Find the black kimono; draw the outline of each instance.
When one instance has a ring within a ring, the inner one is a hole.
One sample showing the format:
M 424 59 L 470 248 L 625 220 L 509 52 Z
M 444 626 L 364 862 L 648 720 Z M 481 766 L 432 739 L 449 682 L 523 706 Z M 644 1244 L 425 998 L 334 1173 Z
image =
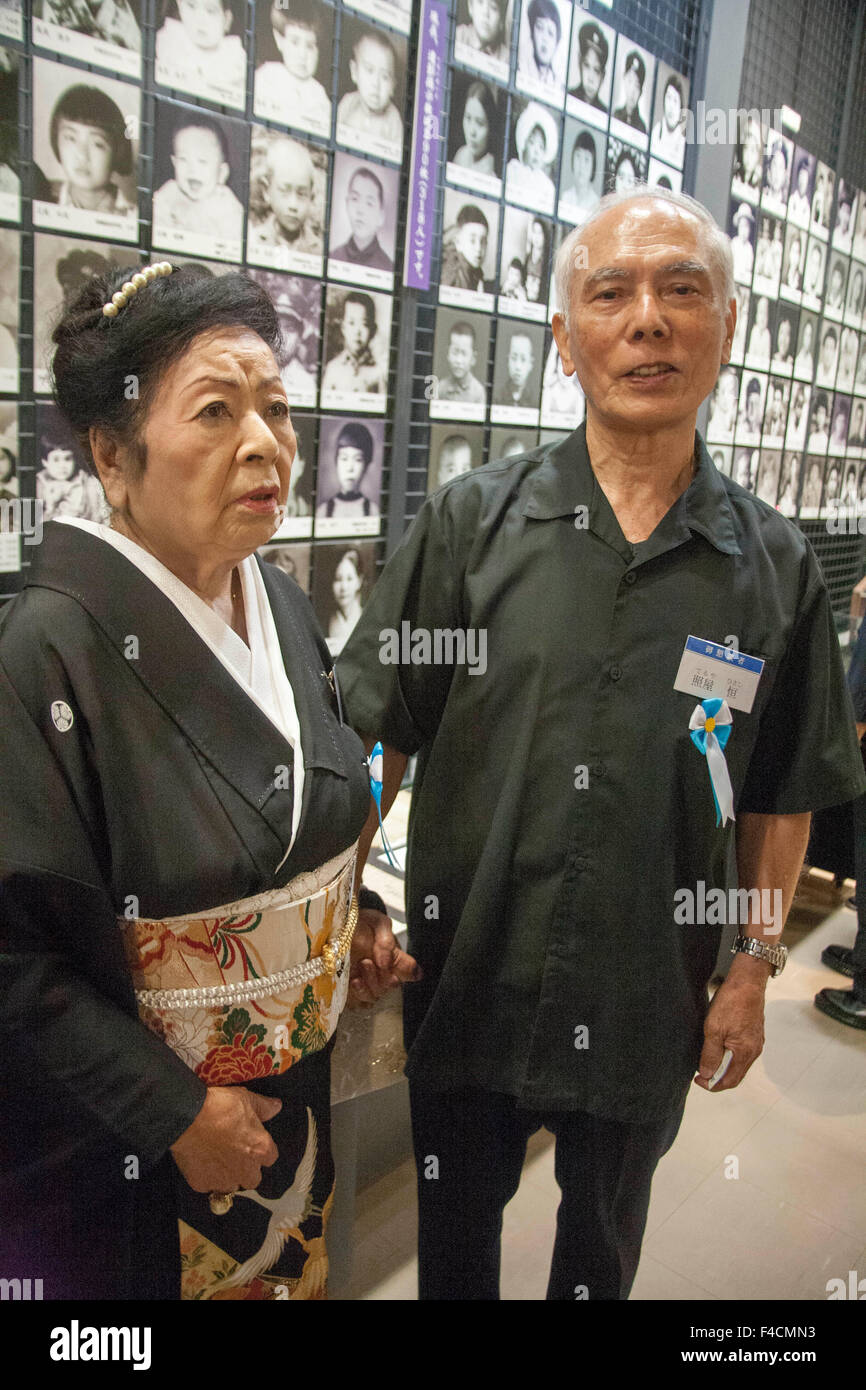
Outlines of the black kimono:
M 341 721 L 326 673 L 332 664 L 306 598 L 293 581 L 272 565 L 260 565 L 300 723 L 305 772 L 300 823 L 290 852 L 293 798 L 291 746 L 164 594 L 124 556 L 103 541 L 72 526 L 49 522 L 23 592 L 0 615 L 0 1052 L 3 1070 L 0 1127 L 0 1267 L 5 1277 L 42 1277 L 45 1298 L 179 1298 L 177 1184 L 207 1212 L 207 1200 L 184 1185 L 168 1149 L 196 1117 L 206 1094 L 205 1082 L 140 1021 L 118 918 L 171 918 L 275 889 L 329 860 L 356 842 L 370 805 L 363 744 Z M 245 1083 L 265 1094 L 287 1097 L 315 1070 L 320 1093 L 326 1084 L 330 1046 L 282 1075 Z M 307 1133 L 296 1134 L 299 1157 Z

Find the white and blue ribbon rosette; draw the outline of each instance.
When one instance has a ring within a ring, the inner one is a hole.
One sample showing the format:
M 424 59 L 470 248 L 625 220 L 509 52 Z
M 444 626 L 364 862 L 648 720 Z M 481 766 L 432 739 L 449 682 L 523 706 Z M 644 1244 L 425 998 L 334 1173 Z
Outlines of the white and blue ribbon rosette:
M 726 825 L 728 819 L 735 820 L 732 787 L 724 754 L 724 750 L 731 732 L 732 720 L 731 712 L 726 702 L 718 697 L 704 700 L 695 707 L 689 722 L 690 736 L 697 749 L 706 757 L 716 812 L 716 825 Z
M 381 742 L 376 742 L 367 760 L 369 772 L 371 791 L 377 810 L 382 842 L 388 861 L 394 868 L 399 868 L 386 835 L 382 818 L 381 801 L 383 786 L 383 748 Z

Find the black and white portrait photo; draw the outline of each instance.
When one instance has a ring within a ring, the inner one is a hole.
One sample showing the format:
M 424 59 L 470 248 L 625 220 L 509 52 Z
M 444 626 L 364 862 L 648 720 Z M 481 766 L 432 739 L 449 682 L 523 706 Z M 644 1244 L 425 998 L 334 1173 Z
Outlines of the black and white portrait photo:
M 606 129 L 611 98 L 615 36 L 615 31 L 604 23 L 576 13 L 573 20 L 566 104 L 569 113 L 597 128 Z
M 810 235 L 808 239 L 802 286 L 802 304 L 806 308 L 818 311 L 822 308 L 826 266 L 827 246 L 820 238 Z
M 751 292 L 745 285 L 735 283 L 734 292 L 737 308 L 735 328 L 731 347 L 730 362 L 737 364 L 742 364 L 745 356 Z
M 837 504 L 841 501 L 843 482 L 843 467 L 841 461 L 832 457 L 827 459 L 824 481 L 824 486 L 819 517 L 826 518 L 836 509 L 830 504 Z
M 674 192 L 682 192 L 682 172 L 663 162 L 651 156 L 649 160 L 647 182 L 650 188 L 658 187 L 667 189 Z
M 858 454 L 862 457 L 866 448 L 866 403 L 861 399 L 855 398 L 852 402 L 848 439 L 848 454 Z M 863 495 L 863 488 L 864 470 L 861 474 L 860 493 L 861 500 Z
M 433 355 L 433 374 L 426 386 L 430 418 L 484 422 L 487 408 L 487 391 L 486 387 L 491 321 L 489 316 L 441 307 L 437 310 Z
M 572 430 L 582 422 L 585 414 L 585 398 L 576 373 L 566 375 L 555 341 L 551 338 L 547 351 L 542 381 L 540 420 L 542 428 Z
M 797 146 L 794 153 L 787 212 L 787 220 L 803 230 L 809 230 L 816 163 L 816 157 L 801 147 Z
M 833 400 L 828 446 L 828 454 L 838 456 L 842 456 L 846 453 L 852 400 L 850 396 L 840 394 L 837 390 Z M 856 504 L 856 496 L 851 501 Z M 856 480 L 856 469 L 854 475 Z
M 52 390 L 50 372 L 54 351 L 51 335 L 55 324 L 82 287 L 91 278 L 109 273 L 113 269 L 141 264 L 140 254 L 126 246 L 37 233 L 34 237 L 34 389 L 37 394 L 50 394 Z
M 855 211 L 855 228 L 852 240 L 852 256 L 861 263 L 866 263 L 866 190 L 860 192 L 857 207 Z
M 243 40 L 246 12 L 245 0 L 157 0 L 158 26 L 156 35 L 154 77 L 158 84 L 240 110 L 245 106 L 247 55 Z
M 805 449 L 808 422 L 810 417 L 811 386 L 795 380 L 792 385 L 785 439 L 786 449 Z
M 750 204 L 732 199 L 730 204 L 728 228 L 733 259 L 734 277 L 739 282 L 749 286 L 752 282 L 755 258 L 755 213 Z
M 501 196 L 503 157 L 505 138 L 505 93 L 488 80 L 453 69 L 448 134 L 446 177 L 449 182 L 497 197 Z
M 542 325 L 514 323 L 503 319 L 498 324 L 494 369 L 491 414 L 491 422 L 495 424 L 538 425 L 542 374 L 544 363 L 545 330 Z
M 555 200 L 555 179 L 557 174 L 562 125 L 562 118 L 540 103 L 515 97 L 512 101 L 510 156 L 506 170 L 506 185 L 505 194 L 506 200 L 548 215 L 553 215 Z
M 517 88 L 527 95 L 561 108 L 564 103 L 573 7 L 569 0 L 522 0 L 519 31 L 516 82 Z
M 761 206 L 769 212 L 781 218 L 786 217 L 794 150 L 793 142 L 776 130 L 769 129 L 765 148 Z
M 866 303 L 866 296 L 863 291 L 866 286 L 866 268 L 856 262 L 852 261 L 849 270 L 847 287 L 845 300 L 844 321 L 850 328 L 859 329 L 863 320 Z
M 246 262 L 322 277 L 324 257 L 324 228 L 328 157 L 325 150 L 297 138 L 253 124 L 251 128 L 250 147 L 250 186 Z
M 846 326 L 841 329 L 836 382 L 836 387 L 838 391 L 848 392 L 854 389 L 858 347 L 858 334 L 853 328 Z
M 737 419 L 739 384 L 739 374 L 731 365 L 722 366 L 711 397 L 707 426 L 707 441 L 717 443 L 729 443 L 733 442 Z
M 19 289 L 21 254 L 21 232 L 10 228 L 0 228 L 0 392 L 17 393 L 19 389 Z
M 815 381 L 819 387 L 832 388 L 835 383 L 838 365 L 840 327 L 835 323 L 824 318 L 820 324 L 818 332 L 818 351 Z
M 0 37 L 24 41 L 24 21 L 23 0 L 0 0 Z
M 835 251 L 830 251 L 824 302 L 824 316 L 840 323 L 843 316 L 846 301 L 847 285 L 851 263 L 850 259 Z
M 811 221 L 810 226 L 812 233 L 824 241 L 828 239 L 835 187 L 835 173 L 819 159 L 816 164 L 814 188 L 812 200 Z
M 378 535 L 381 523 L 380 503 L 384 447 L 384 422 L 335 416 L 324 419 L 320 423 L 315 522 L 315 537 Z
M 610 130 L 612 135 L 644 150 L 648 148 L 651 119 L 651 104 L 656 60 L 648 51 L 639 47 L 620 32 L 617 41 Z
M 786 452 L 783 456 L 783 460 L 776 503 L 778 510 L 784 515 L 791 519 L 796 517 L 798 509 L 798 499 L 801 475 L 801 460 L 798 452 Z
M 34 44 L 134 80 L 140 80 L 142 63 L 141 0 L 33 0 L 32 15 L 32 35 Z
M 754 292 L 751 297 L 751 302 L 747 335 L 747 343 L 745 357 L 746 369 L 768 370 L 772 353 L 775 305 L 772 305 L 767 297 Z
M 580 226 L 596 207 L 602 194 L 605 168 L 604 157 L 606 140 L 604 135 L 584 122 L 567 116 L 564 127 L 557 214 L 559 219 Z
M 338 103 L 336 117 L 336 138 L 338 143 L 396 163 L 402 161 L 403 115 L 407 61 L 407 40 L 343 12 L 341 24 L 341 50 Z
M 259 548 L 258 553 L 264 561 L 273 564 L 297 583 L 303 592 L 309 596 L 312 564 L 312 546 L 308 543 L 287 544 L 283 543 L 271 544 Z
M 534 429 L 502 426 L 494 426 L 490 432 L 490 448 L 489 457 L 490 461 L 503 460 L 524 454 L 535 448 L 539 442 L 538 431 Z
M 71 232 L 133 242 L 138 240 L 138 199 L 137 188 L 138 138 L 141 92 L 137 86 L 35 57 L 33 61 L 33 136 L 34 180 L 33 225 L 61 232 Z
M 327 266 L 329 278 L 389 291 L 393 290 L 396 247 L 399 186 L 399 171 L 391 166 L 369 162 L 349 153 L 338 151 L 335 156 L 332 187 L 328 261 Z
M 460 190 L 445 189 L 439 298 L 443 304 L 492 312 L 497 278 L 496 249 L 498 244 L 500 204 L 472 196 Z M 506 209 L 506 216 L 516 209 Z
M 785 379 L 771 375 L 769 379 L 762 431 L 762 444 L 781 448 L 785 438 L 791 382 Z
M 467 425 L 433 424 L 430 431 L 430 446 L 427 485 L 428 495 L 456 477 L 469 472 L 483 462 L 484 431 L 482 427 Z
M 506 207 L 503 229 L 498 307 L 499 313 L 543 323 L 547 317 L 553 224 L 543 217 L 515 208 Z
M 458 0 L 454 52 L 455 61 L 480 72 L 500 82 L 507 82 L 509 73 L 514 0 Z
M 858 191 L 850 181 L 838 178 L 836 190 L 836 207 L 831 240 L 833 249 L 847 255 L 851 255 L 855 221 L 855 213 Z
M 320 0 L 294 0 L 290 6 L 264 1 L 256 6 L 256 65 L 254 81 L 254 116 L 275 122 L 328 139 L 333 125 L 331 92 L 335 17 L 333 7 Z
M 822 495 L 825 464 L 824 456 L 806 455 L 803 466 L 803 482 L 799 510 L 799 516 L 803 519 L 812 519 L 817 518 Z
M 733 450 L 731 446 L 727 446 L 713 445 L 709 451 L 713 463 L 720 473 L 730 477 L 733 461 Z
M 746 370 L 742 373 L 735 438 L 735 443 L 755 445 L 760 444 L 767 386 L 767 375 Z
M 610 134 L 607 141 L 606 152 L 605 192 L 629 192 L 638 184 L 647 182 L 648 158 L 642 151 Z
M 761 448 L 759 466 L 755 491 L 757 496 L 771 506 L 775 506 L 779 486 L 782 461 L 781 449 L 772 448 Z
M 372 291 L 328 285 L 326 291 L 324 349 L 320 402 L 323 408 L 384 415 L 387 403 L 387 384 L 393 300 L 389 295 Z
M 153 206 L 153 246 L 218 260 L 241 261 L 244 215 L 243 201 L 247 163 L 247 126 L 239 120 L 157 98 Z
M 779 292 L 781 299 L 797 304 L 801 303 L 801 296 L 807 241 L 807 234 L 801 229 L 788 223 L 785 233 L 782 268 Z
M 735 148 L 731 192 L 732 200 L 744 201 L 755 204 L 759 201 L 762 181 L 765 137 L 761 122 L 756 113 L 745 111 L 737 116 L 737 141 Z
M 663 62 L 659 60 L 650 147 L 651 154 L 677 170 L 682 170 L 685 157 L 689 95 L 689 80 Z
M 731 477 L 738 485 L 754 493 L 756 485 L 760 461 L 760 450 L 752 446 L 739 447 L 734 450 Z
M 780 375 L 791 376 L 793 368 L 794 354 L 797 337 L 799 314 L 797 309 L 786 303 L 780 303 L 775 308 L 775 323 L 773 333 L 773 346 L 770 365 L 772 371 Z
M 292 410 L 292 423 L 297 442 L 297 450 L 291 466 L 289 490 L 279 526 L 272 537 L 273 541 L 311 537 L 313 528 L 313 479 L 316 456 L 316 418 L 299 410 Z M 269 272 L 257 272 L 256 277 Z
M 0 220 L 17 223 L 21 221 L 21 194 L 19 164 L 19 56 L 16 50 L 0 45 Z
M 811 412 L 807 432 L 807 452 L 817 454 L 826 454 L 829 443 L 829 430 L 833 397 L 831 393 L 819 388 L 812 395 Z
M 755 246 L 753 288 L 756 293 L 765 294 L 774 299 L 778 296 L 784 261 L 785 241 L 785 223 L 780 219 L 762 211 L 757 214 L 757 237 Z
M 328 650 L 332 657 L 338 656 L 352 632 L 371 593 L 376 577 L 376 543 L 371 541 L 350 545 L 344 543 L 314 546 L 312 586 L 312 600 L 315 613 L 326 639 Z
M 71 517 L 100 522 L 107 520 L 108 510 L 101 484 L 85 463 L 83 455 L 70 427 L 54 402 L 36 402 L 36 467 L 35 490 L 36 499 L 42 503 L 42 518 L 44 522 L 61 517 Z
M 278 314 L 283 342 L 283 350 L 279 362 L 281 379 L 290 405 L 312 409 L 316 403 L 318 366 L 320 342 L 321 286 L 318 282 L 273 271 L 251 268 L 247 273 L 266 290 Z
M 818 319 L 817 314 L 802 309 L 800 316 L 799 327 L 793 374 L 797 379 L 811 382 L 814 373 Z

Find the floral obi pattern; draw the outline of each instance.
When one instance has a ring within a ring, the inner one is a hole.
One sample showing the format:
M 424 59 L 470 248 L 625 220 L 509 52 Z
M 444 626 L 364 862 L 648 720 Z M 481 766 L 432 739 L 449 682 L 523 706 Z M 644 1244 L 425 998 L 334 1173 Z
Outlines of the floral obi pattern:
M 207 1085 L 246 1084 L 254 1079 L 283 1073 L 306 1056 L 323 1048 L 334 1032 L 346 1000 L 349 978 L 346 926 L 349 915 L 356 854 L 356 844 L 318 869 L 298 876 L 283 888 L 189 916 L 159 920 L 118 918 L 142 1022 L 173 1049 Z

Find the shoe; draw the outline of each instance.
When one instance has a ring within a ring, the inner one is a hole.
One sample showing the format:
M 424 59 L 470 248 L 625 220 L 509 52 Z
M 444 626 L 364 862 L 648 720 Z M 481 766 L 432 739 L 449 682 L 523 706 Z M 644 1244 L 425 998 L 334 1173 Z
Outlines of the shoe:
M 837 990 L 828 988 L 821 991 L 815 996 L 814 1003 L 818 1009 L 839 1022 L 858 1029 L 866 1030 L 866 998 L 860 998 L 854 994 L 853 990 Z
M 835 971 L 853 979 L 854 970 L 852 962 L 852 948 L 845 947 L 840 945 L 831 945 L 821 953 L 821 962 Z

